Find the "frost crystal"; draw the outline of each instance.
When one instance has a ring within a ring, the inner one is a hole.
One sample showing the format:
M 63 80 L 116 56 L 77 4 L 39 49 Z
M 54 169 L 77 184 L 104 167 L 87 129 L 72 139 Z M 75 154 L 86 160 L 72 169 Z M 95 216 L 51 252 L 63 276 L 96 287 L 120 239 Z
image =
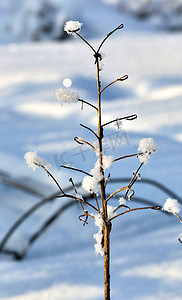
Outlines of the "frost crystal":
M 119 203 L 119 205 L 125 205 L 126 201 L 124 197 L 120 197 L 118 201 Z
M 66 33 L 70 35 L 75 34 L 75 32 L 79 32 L 80 31 L 83 24 L 84 23 L 80 23 L 79 21 L 72 21 L 70 20 L 69 22 L 68 20 L 64 26 L 64 31 L 68 32 Z
M 38 167 L 41 167 L 43 165 L 46 169 L 50 169 L 51 167 L 50 163 L 49 163 L 43 158 L 39 156 L 38 156 L 36 151 L 32 152 L 33 151 L 28 151 L 30 152 L 25 153 L 24 158 L 26 162 L 29 165 L 27 166 L 31 168 L 35 171 Z
M 139 151 L 143 152 L 143 154 L 139 156 L 139 159 L 141 163 L 147 164 L 148 161 L 150 156 L 149 157 L 150 153 L 154 153 L 158 147 L 158 146 L 154 141 L 152 138 L 144 138 L 140 140 L 138 150 Z
M 175 214 L 178 214 L 180 211 L 179 204 L 177 200 L 175 199 L 168 198 L 165 203 L 162 209 L 165 211 Z
M 54 94 L 56 99 L 60 101 L 62 103 L 66 103 L 77 102 L 79 98 L 79 95 L 68 88 L 58 88 L 55 92 Z
M 99 254 L 103 256 L 104 252 L 102 246 L 103 230 L 103 222 L 102 215 L 99 213 L 95 215 L 95 227 L 96 225 L 99 229 L 98 233 L 94 234 L 93 238 L 96 240 L 96 244 L 94 246 L 96 254 Z

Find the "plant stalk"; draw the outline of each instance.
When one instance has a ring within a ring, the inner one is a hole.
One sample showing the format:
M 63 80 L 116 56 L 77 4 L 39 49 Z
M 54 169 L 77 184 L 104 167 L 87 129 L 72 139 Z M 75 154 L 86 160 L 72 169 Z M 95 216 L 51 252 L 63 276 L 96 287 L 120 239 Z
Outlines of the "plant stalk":
M 107 222 L 107 204 L 105 200 L 106 199 L 105 190 L 105 183 L 103 165 L 102 163 L 103 159 L 102 145 L 103 133 L 103 129 L 101 123 L 101 87 L 99 73 L 100 72 L 99 67 L 99 59 L 96 55 L 97 76 L 97 80 L 98 102 L 98 134 L 99 150 L 99 154 L 100 172 L 102 175 L 102 179 L 100 183 L 101 199 L 102 203 L 103 217 L 104 220 L 103 225 L 103 237 L 104 259 L 104 299 L 106 300 L 110 300 L 110 223 Z

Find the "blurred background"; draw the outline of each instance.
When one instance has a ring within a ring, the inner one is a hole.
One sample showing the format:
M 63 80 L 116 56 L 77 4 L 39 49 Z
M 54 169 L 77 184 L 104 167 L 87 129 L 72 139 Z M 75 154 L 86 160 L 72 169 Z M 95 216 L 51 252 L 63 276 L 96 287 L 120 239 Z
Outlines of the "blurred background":
M 69 178 L 72 176 L 80 194 L 86 193 L 80 186 L 83 176 L 60 168 L 61 163 L 89 171 L 93 168 L 97 157 L 88 147 L 75 144 L 74 136 L 80 136 L 96 145 L 95 137 L 78 124 L 84 124 L 96 130 L 97 126 L 97 117 L 91 108 L 77 103 L 61 106 L 54 97 L 55 90 L 60 87 L 69 87 L 83 98 L 97 105 L 97 94 L 95 78 L 95 66 L 92 51 L 80 40 L 64 33 L 64 23 L 69 20 L 77 20 L 83 23 L 81 34 L 96 48 L 107 34 L 120 24 L 124 23 L 124 28 L 109 38 L 103 47 L 103 69 L 101 73 L 102 88 L 120 76 L 127 74 L 130 78 L 122 83 L 117 83 L 103 93 L 103 122 L 133 114 L 139 115 L 136 121 L 123 121 L 119 128 L 113 124 L 106 128 L 104 140 L 104 153 L 116 157 L 136 153 L 140 139 L 152 137 L 159 147 L 141 171 L 141 181 L 136 183 L 134 200 L 127 203 L 132 207 L 140 207 L 149 203 L 163 205 L 167 197 L 177 198 L 181 206 L 182 158 L 182 20 L 182 0 L 4 0 L 0 0 L 0 221 L 0 237 L 1 243 L 8 231 L 26 212 L 44 200 L 44 204 L 26 219 L 11 236 L 0 254 L 0 299 L 23 300 L 54 300 L 103 299 L 102 257 L 95 256 L 93 234 L 98 231 L 91 219 L 84 228 L 78 218 L 81 210 L 67 199 L 46 201 L 52 194 L 57 193 L 57 187 L 43 171 L 38 169 L 35 173 L 25 164 L 24 155 L 27 151 L 36 151 L 51 163 L 53 174 L 64 189 L 69 187 Z M 149 211 L 133 214 L 127 214 L 113 222 L 111 247 L 112 265 L 112 298 L 116 300 L 181 300 L 182 246 L 177 240 L 182 230 L 180 222 L 173 216 L 155 211 Z M 111 166 L 111 177 L 121 181 L 110 182 L 107 189 L 108 194 L 127 183 L 140 164 L 137 157 L 127 160 L 123 160 Z M 117 196 L 110 205 L 117 206 L 118 200 Z M 57 216 L 50 226 L 46 227 L 53 216 Z M 23 257 L 21 261 L 15 259 Z M 42 226 L 48 230 L 42 230 Z
M 182 4 L 181 0 L 117 0 L 87 1 L 87 2 L 79 0 L 75 1 L 69 0 L 51 0 L 26 0 L 28 1 L 18 0 L 13 1 L 9 0 L 0 0 L 1 27 L 0 32 L 1 35 L 0 42 L 21 41 L 57 40 L 63 39 L 67 37 L 63 29 L 64 20 L 78 18 L 88 22 L 87 16 L 88 12 L 88 7 L 91 6 L 96 10 L 96 6 L 103 4 L 102 8 L 103 10 L 104 5 L 109 5 L 115 9 L 119 13 L 128 15 L 141 20 L 149 20 L 154 29 L 161 28 L 164 30 L 171 31 L 182 30 Z M 96 27 L 94 23 L 89 22 L 90 32 L 87 31 L 87 35 L 92 34 Z

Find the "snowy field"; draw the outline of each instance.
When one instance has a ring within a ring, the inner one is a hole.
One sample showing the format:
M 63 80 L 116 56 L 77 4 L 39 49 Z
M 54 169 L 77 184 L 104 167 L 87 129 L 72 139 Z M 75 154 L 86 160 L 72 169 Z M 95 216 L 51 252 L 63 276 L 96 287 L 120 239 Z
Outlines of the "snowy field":
M 0 183 L 1 202 L 0 211 L 0 239 L 4 236 L 10 226 L 29 208 L 45 196 L 57 191 L 56 187 L 42 170 L 33 171 L 27 167 L 23 157 L 25 152 L 36 150 L 52 164 L 52 172 L 63 187 L 68 186 L 71 175 L 76 183 L 82 181 L 82 176 L 64 169 L 60 170 L 59 165 L 69 163 L 73 166 L 90 170 L 96 161 L 94 154 L 86 147 L 81 147 L 72 140 L 76 136 L 81 136 L 94 142 L 91 134 L 80 127 L 80 123 L 96 128 L 98 122 L 94 111 L 85 105 L 82 111 L 79 103 L 61 106 L 54 98 L 54 91 L 63 84 L 65 77 L 72 80 L 72 89 L 80 94 L 80 98 L 96 102 L 96 88 L 94 59 L 89 48 L 76 38 L 72 38 L 62 42 L 34 42 L 0 44 L 1 69 L 0 80 L 0 172 L 37 190 L 42 196 L 36 197 Z M 147 166 L 143 167 L 141 174 L 143 179 L 153 179 L 163 184 L 181 197 L 182 166 L 182 80 L 181 55 L 182 51 L 181 32 L 172 33 L 156 30 L 146 21 L 143 23 L 122 15 L 99 2 L 99 11 L 93 4 L 85 12 L 83 31 L 84 35 L 92 26 L 95 37 L 89 32 L 91 42 L 95 47 L 108 32 L 123 22 L 125 27 L 110 38 L 102 49 L 105 54 L 103 70 L 101 76 L 103 86 L 127 73 L 130 79 L 115 85 L 103 94 L 103 123 L 115 118 L 133 114 L 138 114 L 137 120 L 124 122 L 119 132 L 114 124 L 109 127 L 105 136 L 105 153 L 116 157 L 137 152 L 139 140 L 144 137 L 153 137 L 160 148 L 152 156 Z M 66 211 L 30 248 L 23 261 L 14 261 L 11 256 L 0 255 L 0 299 L 23 300 L 62 300 L 99 300 L 103 299 L 103 258 L 95 255 L 93 235 L 97 230 L 92 221 L 84 228 L 78 219 L 79 207 L 75 206 Z M 177 239 L 182 230 L 181 224 L 175 217 L 156 211 L 130 213 L 113 222 L 111 248 L 111 283 L 113 300 L 180 300 L 182 280 L 182 246 Z M 20 250 L 26 247 L 28 239 L 46 219 L 68 200 L 57 199 L 41 208 L 19 228 L 18 233 L 9 243 L 9 248 Z M 155 187 L 141 182 L 136 185 L 136 196 L 163 205 L 168 195 Z M 137 157 L 111 165 L 111 178 L 119 178 L 130 177 L 139 165 Z M 120 185 L 111 183 L 108 193 Z M 139 207 L 145 204 L 138 203 L 130 205 Z

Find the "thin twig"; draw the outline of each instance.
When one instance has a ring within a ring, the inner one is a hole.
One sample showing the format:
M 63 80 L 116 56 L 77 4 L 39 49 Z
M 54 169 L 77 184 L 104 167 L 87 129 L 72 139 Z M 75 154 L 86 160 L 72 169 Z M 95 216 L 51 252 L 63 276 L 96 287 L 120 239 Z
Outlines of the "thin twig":
M 82 99 L 78 99 L 78 101 L 79 101 L 86 104 L 90 106 L 96 110 L 98 110 L 96 106 L 91 103 L 87 101 Z
M 131 179 L 128 185 L 128 188 L 131 188 L 136 181 L 137 179 L 137 175 L 139 171 L 143 165 L 145 163 L 142 162 L 139 166 L 138 168 Z M 127 190 L 124 196 L 124 198 L 125 200 L 127 195 L 129 191 L 129 190 Z
M 132 157 L 141 155 L 144 153 L 142 152 L 138 153 L 129 155 L 127 155 L 114 159 L 113 162 L 119 161 L 119 160 Z
M 105 189 L 106 187 L 110 177 L 110 173 L 108 173 L 108 175 L 106 179 L 105 180 Z
M 48 176 L 50 176 L 56 184 L 61 192 L 62 192 L 63 196 L 65 194 L 63 190 L 56 179 L 55 178 L 50 172 L 51 171 L 49 171 L 42 165 L 40 166 L 47 172 Z
M 106 86 L 100 91 L 101 93 L 110 86 L 119 81 L 123 81 L 127 79 L 128 79 L 128 75 L 125 75 L 113 81 Z
M 89 173 L 80 169 L 79 169 L 72 167 L 64 165 L 60 165 L 60 167 L 72 170 L 80 172 L 85 174 L 91 177 L 92 177 L 94 176 Z
M 131 115 L 125 117 L 117 118 L 102 125 L 102 127 L 103 127 L 117 121 L 124 120 L 128 120 L 129 121 L 133 120 L 137 118 L 137 115 L 135 114 Z
M 124 207 L 130 209 L 130 207 L 126 205 L 122 204 L 120 205 L 113 210 L 113 212 L 116 212 L 119 208 Z
M 79 33 L 75 32 L 76 35 L 90 47 L 95 54 L 98 53 L 96 51 L 89 42 L 82 37 Z
M 98 212 L 98 209 L 90 203 L 86 201 L 85 200 L 80 198 L 73 195 L 65 194 L 65 197 L 70 198 L 75 200 L 80 201 L 85 204 L 86 204 Z
M 147 207 L 137 208 L 129 209 L 117 215 L 113 216 L 110 220 L 111 221 L 116 218 L 129 212 L 131 212 L 139 210 L 153 209 L 154 210 L 159 210 L 162 208 L 159 206 L 151 206 Z
M 75 194 L 77 194 L 77 190 L 72 178 L 69 179 L 69 180 L 71 183 L 75 192 Z
M 176 213 L 175 212 L 176 217 L 180 220 L 181 223 L 182 221 L 182 220 L 180 216 Z
M 123 187 L 117 190 L 110 195 L 105 201 L 106 202 L 108 202 L 110 199 L 112 197 L 119 192 L 126 189 L 132 191 L 134 195 L 134 191 L 130 188 L 127 186 L 128 187 Z
M 87 144 L 89 146 L 95 151 L 97 151 L 95 147 L 90 143 L 86 141 L 81 138 L 77 137 L 74 137 L 74 140 L 79 144 L 84 145 L 82 144 Z
M 97 52 L 99 52 L 105 41 L 116 31 L 123 28 L 124 26 L 125 25 L 121 24 L 109 33 L 107 35 L 100 44 L 98 48 Z
M 85 125 L 81 124 L 79 125 L 81 126 L 86 129 L 87 129 L 93 133 L 97 138 L 98 140 L 99 138 L 95 131 Z

